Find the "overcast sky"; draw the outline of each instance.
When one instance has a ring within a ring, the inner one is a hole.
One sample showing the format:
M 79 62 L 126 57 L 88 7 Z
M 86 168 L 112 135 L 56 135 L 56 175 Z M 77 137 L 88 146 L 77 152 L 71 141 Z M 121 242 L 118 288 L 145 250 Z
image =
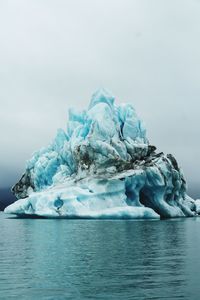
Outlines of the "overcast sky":
M 0 170 L 0 188 L 14 184 L 24 170 L 26 160 L 30 158 L 32 152 L 49 143 L 54 136 L 58 127 L 66 128 L 67 112 L 69 107 L 85 108 L 88 104 L 92 93 L 101 86 L 109 90 L 116 96 L 116 102 L 131 102 L 146 124 L 150 142 L 165 152 L 174 154 L 182 167 L 189 184 L 196 183 L 200 180 L 200 41 L 200 1 L 193 0 L 41 0 L 0 0 Z

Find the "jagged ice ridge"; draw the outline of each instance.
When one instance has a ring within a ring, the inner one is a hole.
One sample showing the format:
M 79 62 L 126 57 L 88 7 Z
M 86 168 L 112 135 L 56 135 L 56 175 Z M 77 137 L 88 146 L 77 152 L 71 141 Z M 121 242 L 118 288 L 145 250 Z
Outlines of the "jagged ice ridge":
M 49 146 L 38 151 L 33 156 L 27 163 L 26 170 L 19 182 L 12 189 L 15 195 L 19 200 L 6 208 L 4 212 L 19 215 L 33 215 L 46 217 L 67 218 L 162 218 L 193 216 L 197 214 L 197 207 L 194 200 L 189 197 L 186 192 L 186 183 L 184 176 L 175 159 L 171 154 L 156 153 L 156 147 L 150 145 L 146 135 L 146 130 L 144 125 L 137 115 L 131 104 L 122 104 L 118 106 L 114 103 L 114 97 L 104 90 L 99 90 L 93 95 L 88 109 L 80 113 L 70 110 L 67 131 L 59 129 L 55 138 Z

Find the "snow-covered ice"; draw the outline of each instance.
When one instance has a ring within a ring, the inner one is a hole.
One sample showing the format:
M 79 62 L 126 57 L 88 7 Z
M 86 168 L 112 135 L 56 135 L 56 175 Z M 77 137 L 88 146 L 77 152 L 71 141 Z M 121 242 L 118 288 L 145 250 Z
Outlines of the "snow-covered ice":
M 143 122 L 137 115 L 131 104 L 116 105 L 114 97 L 104 90 L 99 90 L 93 95 L 87 110 L 80 112 L 69 110 L 69 117 L 66 131 L 59 129 L 55 138 L 49 146 L 41 149 L 27 162 L 26 171 L 18 183 L 12 189 L 18 200 L 6 208 L 4 212 L 20 215 L 35 215 L 47 217 L 66 218 L 149 218 L 195 216 L 197 205 L 186 193 L 186 183 L 183 173 L 174 157 L 170 154 L 156 153 L 156 147 L 150 145 L 146 135 L 146 129 Z

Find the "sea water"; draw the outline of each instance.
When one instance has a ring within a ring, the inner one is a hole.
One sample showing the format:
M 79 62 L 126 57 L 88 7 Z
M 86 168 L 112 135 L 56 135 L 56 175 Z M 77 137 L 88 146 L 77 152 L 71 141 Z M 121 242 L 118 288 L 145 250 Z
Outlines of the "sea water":
M 55 219 L 17 219 L 0 212 L 0 299 L 50 299 L 54 300 L 65 299 L 164 299 L 200 299 L 200 218 L 186 218 L 182 219 L 133 221 L 127 220 L 77 220 Z

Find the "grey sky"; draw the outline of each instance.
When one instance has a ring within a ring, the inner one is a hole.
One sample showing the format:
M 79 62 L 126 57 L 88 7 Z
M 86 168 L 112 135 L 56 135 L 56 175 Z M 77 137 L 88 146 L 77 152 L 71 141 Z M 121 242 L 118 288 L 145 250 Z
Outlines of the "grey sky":
M 183 0 L 57 0 L 0 0 L 0 139 L 1 143 L 0 154 L 0 187 L 11 185 L 18 179 L 33 151 L 49 143 L 54 136 L 58 127 L 66 128 L 67 108 L 74 106 L 80 108 L 87 106 L 91 95 L 98 87 L 109 88 L 119 101 L 132 103 L 146 124 L 150 141 L 163 151 L 173 153 L 182 167 L 189 183 L 198 182 L 200 175 L 200 128 L 199 124 L 200 102 L 200 1 Z

